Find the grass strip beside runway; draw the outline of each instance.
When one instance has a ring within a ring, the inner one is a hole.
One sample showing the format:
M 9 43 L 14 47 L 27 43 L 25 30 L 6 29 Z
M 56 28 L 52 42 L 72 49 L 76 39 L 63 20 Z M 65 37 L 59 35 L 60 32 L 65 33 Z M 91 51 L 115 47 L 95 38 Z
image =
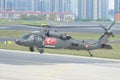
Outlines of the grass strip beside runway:
M 29 31 L 20 31 L 8 30 L 0 30 L 0 38 L 17 38 L 24 34 L 28 32 Z
M 110 58 L 115 59 L 120 59 L 120 45 L 118 44 L 112 44 L 113 49 L 111 50 L 107 50 L 101 49 L 90 51 L 93 53 L 94 57 Z M 84 56 L 89 56 L 88 52 L 86 51 L 79 50 L 81 51 L 71 50 L 57 49 L 44 49 L 46 53 L 50 53 L 61 54 L 73 55 Z M 0 43 L 0 49 L 16 50 L 27 51 L 29 51 L 29 48 L 27 47 L 21 46 L 14 44 L 9 44 L 5 45 L 4 43 Z M 37 51 L 36 49 L 35 51 Z M 39 52 L 38 53 L 39 55 Z

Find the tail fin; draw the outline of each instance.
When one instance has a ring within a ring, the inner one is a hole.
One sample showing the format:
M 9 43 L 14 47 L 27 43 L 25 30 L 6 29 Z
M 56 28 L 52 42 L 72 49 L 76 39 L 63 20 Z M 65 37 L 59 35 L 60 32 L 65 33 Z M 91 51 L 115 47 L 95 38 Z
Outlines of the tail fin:
M 97 43 L 100 45 L 106 45 L 110 36 L 114 37 L 113 33 L 111 32 L 111 28 L 115 23 L 114 21 L 108 29 L 107 29 L 103 26 L 101 26 L 105 31 L 103 35 L 102 35 Z

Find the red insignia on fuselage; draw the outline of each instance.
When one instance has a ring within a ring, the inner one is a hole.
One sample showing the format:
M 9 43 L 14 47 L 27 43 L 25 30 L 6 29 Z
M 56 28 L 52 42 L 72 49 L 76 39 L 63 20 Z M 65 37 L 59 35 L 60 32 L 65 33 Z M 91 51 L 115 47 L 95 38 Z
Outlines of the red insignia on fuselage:
M 47 45 L 56 45 L 56 38 L 45 38 L 44 44 Z
M 87 43 L 85 46 L 87 49 L 89 47 Z

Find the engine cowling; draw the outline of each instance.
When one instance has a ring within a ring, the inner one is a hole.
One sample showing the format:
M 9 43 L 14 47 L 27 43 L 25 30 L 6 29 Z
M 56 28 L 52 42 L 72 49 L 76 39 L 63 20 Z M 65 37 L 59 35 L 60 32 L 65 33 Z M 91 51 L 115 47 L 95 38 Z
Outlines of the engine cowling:
M 49 37 L 55 37 L 59 38 L 63 40 L 67 40 L 71 38 L 71 36 L 65 34 L 61 34 L 56 32 L 49 31 L 45 34 Z

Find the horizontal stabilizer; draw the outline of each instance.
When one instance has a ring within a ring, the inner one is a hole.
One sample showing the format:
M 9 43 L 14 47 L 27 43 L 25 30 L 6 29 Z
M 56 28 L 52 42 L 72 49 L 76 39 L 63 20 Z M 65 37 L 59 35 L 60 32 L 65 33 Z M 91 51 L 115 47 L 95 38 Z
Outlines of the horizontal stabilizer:
M 106 45 L 102 44 L 101 47 L 101 48 L 106 49 L 113 49 L 111 45 Z

